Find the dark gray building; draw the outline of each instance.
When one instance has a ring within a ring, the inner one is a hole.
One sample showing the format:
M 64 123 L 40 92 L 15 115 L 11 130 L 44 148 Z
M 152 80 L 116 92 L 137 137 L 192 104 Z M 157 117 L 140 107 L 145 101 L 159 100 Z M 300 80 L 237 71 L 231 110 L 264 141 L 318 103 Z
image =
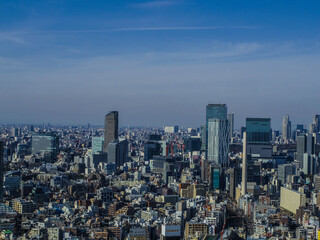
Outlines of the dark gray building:
M 122 166 L 127 160 L 128 152 L 128 142 L 125 138 L 125 140 L 116 140 L 112 142 L 108 145 L 108 163 L 113 163 L 118 167 Z
M 105 117 L 104 142 L 104 149 L 103 147 L 104 152 L 108 152 L 108 144 L 118 139 L 118 111 L 111 111 L 113 112 L 109 112 Z
M 92 157 L 90 159 L 90 167 L 94 169 L 96 169 L 100 163 L 107 163 L 108 161 L 108 154 L 104 152 L 98 152 L 94 154 L 92 154 Z
M 163 172 L 162 177 L 163 175 L 163 180 L 165 184 L 168 184 L 174 181 L 174 163 L 166 162 L 164 164 Z
M 314 155 L 312 155 L 305 153 L 303 157 L 303 166 L 302 171 L 303 169 L 304 174 L 309 175 L 314 175 L 316 173 L 317 157 Z
M 229 127 L 230 135 L 229 133 L 230 139 L 233 137 L 234 127 L 234 113 L 229 113 L 231 114 L 227 114 L 227 118 L 229 123 Z
M 313 118 L 313 124 L 315 124 L 315 128 L 317 132 L 320 132 L 320 115 L 314 115 Z
M 206 151 L 206 125 L 201 125 L 201 129 L 200 131 L 202 146 L 201 144 L 201 149 L 202 151 Z
M 298 161 L 302 164 L 305 152 L 306 153 L 312 155 L 316 154 L 315 153 L 315 140 L 312 134 L 305 134 L 303 135 L 297 136 L 297 143 L 296 160 Z
M 229 194 L 232 199 L 235 199 L 236 195 L 236 188 L 241 182 L 242 175 L 242 171 L 241 168 L 235 167 L 237 168 L 230 168 L 229 171 Z
M 315 154 L 315 137 L 311 134 L 306 134 L 298 136 L 297 137 L 297 149 L 295 159 L 299 162 L 300 166 L 305 174 L 310 175 L 311 175 L 315 174 L 316 170 L 316 166 L 317 158 Z
M 145 143 L 144 148 L 144 158 L 145 160 L 149 160 L 154 157 L 152 156 L 157 156 L 161 155 L 161 144 L 159 142 L 155 141 L 149 141 Z

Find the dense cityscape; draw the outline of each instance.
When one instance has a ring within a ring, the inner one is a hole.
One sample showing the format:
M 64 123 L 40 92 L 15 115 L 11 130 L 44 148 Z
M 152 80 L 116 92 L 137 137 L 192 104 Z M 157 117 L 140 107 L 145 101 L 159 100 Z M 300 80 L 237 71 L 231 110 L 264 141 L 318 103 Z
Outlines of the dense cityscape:
M 226 104 L 208 104 L 204 113 L 206 120 L 199 128 L 185 128 L 178 126 L 166 126 L 162 128 L 119 127 L 120 111 L 110 111 L 105 115 L 104 126 L 57 126 L 49 124 L 35 125 L 0 125 L 0 239 L 40 239 L 47 240 L 110 239 L 142 240 L 156 239 L 320 239 L 319 219 L 320 215 L 320 166 L 319 162 L 320 142 L 320 115 L 310 116 L 310 123 L 292 123 L 288 114 L 284 115 L 280 131 L 272 129 L 271 118 L 247 118 L 241 129 L 234 129 L 234 113 L 229 113 Z

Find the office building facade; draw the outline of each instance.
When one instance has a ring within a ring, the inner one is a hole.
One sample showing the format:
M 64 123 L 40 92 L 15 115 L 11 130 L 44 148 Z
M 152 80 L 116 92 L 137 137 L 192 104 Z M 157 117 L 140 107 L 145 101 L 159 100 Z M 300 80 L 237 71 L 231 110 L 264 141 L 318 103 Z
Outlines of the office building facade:
M 290 213 L 296 214 L 296 211 L 301 207 L 307 206 L 306 205 L 306 195 L 302 193 L 289 188 L 281 187 L 280 194 L 280 207 L 286 210 L 292 212 Z
M 124 140 L 116 140 L 110 143 L 108 147 L 108 163 L 112 163 L 116 165 L 116 167 L 124 166 L 122 165 L 127 161 L 128 153 L 128 142 L 125 138 Z
M 247 143 L 247 154 L 251 154 L 251 157 L 262 158 L 271 158 L 272 154 L 271 137 L 271 119 L 269 118 L 247 118 L 246 121 Z

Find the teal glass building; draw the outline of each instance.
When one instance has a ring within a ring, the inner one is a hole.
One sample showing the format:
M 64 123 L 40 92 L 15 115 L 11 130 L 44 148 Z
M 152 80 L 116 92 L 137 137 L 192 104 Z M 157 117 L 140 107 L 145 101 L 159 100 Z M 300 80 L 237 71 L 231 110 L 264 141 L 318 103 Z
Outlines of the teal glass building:
M 220 189 L 220 167 L 218 166 L 212 166 L 211 170 L 212 178 L 212 188 L 215 189 Z
M 271 139 L 271 119 L 269 118 L 248 118 L 247 117 L 246 122 L 247 140 L 248 144 L 253 143 L 270 143 Z
M 92 137 L 92 154 L 98 154 L 96 153 L 101 152 L 103 151 L 104 143 L 104 137 Z

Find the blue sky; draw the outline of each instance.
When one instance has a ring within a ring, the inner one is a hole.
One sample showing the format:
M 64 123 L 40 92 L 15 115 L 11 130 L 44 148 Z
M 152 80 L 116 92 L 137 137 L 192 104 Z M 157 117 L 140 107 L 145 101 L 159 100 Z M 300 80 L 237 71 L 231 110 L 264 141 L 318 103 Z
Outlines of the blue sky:
M 120 125 L 157 126 L 176 124 L 195 127 L 205 122 L 205 106 L 209 103 L 227 103 L 230 112 L 235 112 L 236 127 L 243 125 L 245 117 L 271 117 L 273 128 L 280 128 L 283 115 L 288 113 L 293 123 L 310 124 L 313 114 L 320 113 L 319 101 L 320 77 L 320 1 L 272 1 L 268 0 L 236 1 L 189 1 L 175 0 L 141 1 L 85 1 L 79 0 L 57 1 L 12 1 L 0 1 L 0 123 L 40 123 L 45 122 L 65 124 L 103 124 L 104 114 L 111 110 L 120 110 Z

